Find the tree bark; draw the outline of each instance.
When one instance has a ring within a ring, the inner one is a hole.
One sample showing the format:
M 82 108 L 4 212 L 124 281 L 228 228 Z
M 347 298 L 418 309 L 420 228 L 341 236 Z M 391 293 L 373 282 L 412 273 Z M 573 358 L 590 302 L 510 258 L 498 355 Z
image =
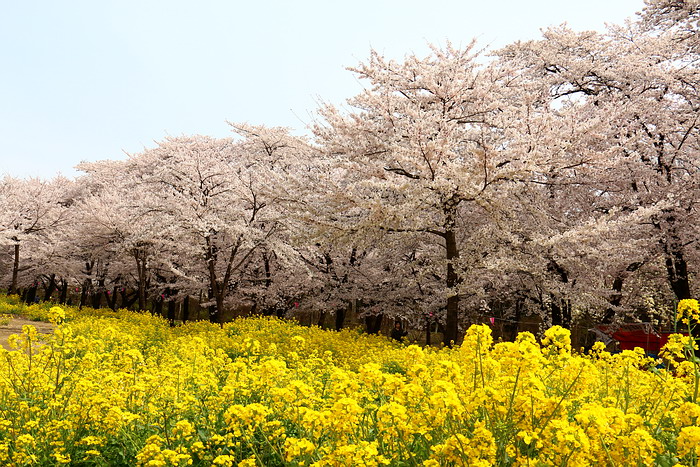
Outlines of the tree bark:
M 155 299 L 153 307 L 153 312 L 152 314 L 156 316 L 162 316 L 163 304 L 163 298 L 159 296 Z
M 94 293 L 92 296 L 91 302 L 91 306 L 93 309 L 97 309 L 101 308 L 102 300 L 102 294 L 103 293 L 99 292 L 98 293 Z
M 444 234 L 446 250 L 447 268 L 446 286 L 448 296 L 446 310 L 446 321 L 445 332 L 443 341 L 446 346 L 451 346 L 458 341 L 458 324 L 459 302 L 459 295 L 456 289 L 459 279 L 458 275 L 455 268 L 454 262 L 459 256 L 456 240 L 455 230 L 449 229 Z
M 45 290 L 44 295 L 43 301 L 49 301 L 52 295 L 57 288 L 57 284 L 55 278 L 55 274 L 51 274 L 49 277 L 49 282 Z
M 377 334 L 380 332 L 383 319 L 383 314 L 380 314 L 374 315 L 369 315 L 365 317 L 366 330 L 368 334 Z
M 118 287 L 114 286 L 112 291 L 111 292 L 105 291 L 106 299 L 109 307 L 114 311 L 116 311 L 117 307 L 118 293 Z
M 187 295 L 183 297 L 182 314 L 182 322 L 184 323 L 188 321 L 189 319 L 189 311 L 190 313 L 189 306 L 189 296 Z
M 689 278 L 688 276 L 687 263 L 685 258 L 681 239 L 676 232 L 676 217 L 673 215 L 667 215 L 665 219 L 669 227 L 662 240 L 662 244 L 665 255 L 665 262 L 669 284 L 677 299 L 678 300 L 691 299 Z M 662 230 L 662 225 L 659 221 L 653 224 L 657 229 Z
M 524 303 L 524 299 L 518 295 L 515 300 L 515 312 L 513 317 L 512 322 L 506 322 L 504 325 L 504 331 L 508 333 L 508 339 L 513 342 L 517 336 L 519 328 L 519 324 L 522 317 L 522 312 Z
M 12 274 L 12 279 L 10 288 L 8 292 L 9 295 L 16 293 L 17 287 L 18 275 L 19 269 L 20 247 L 19 243 L 14 244 L 14 256 Z M 16 237 L 14 240 L 16 241 Z
M 571 313 L 571 306 L 569 301 L 555 296 L 554 294 L 550 294 L 550 309 L 553 326 L 558 325 L 571 330 L 571 322 L 572 318 Z
M 319 318 L 317 322 L 317 326 L 320 328 L 324 329 L 325 327 L 325 322 L 327 313 L 324 311 L 322 311 L 319 316 Z
M 219 324 L 223 323 L 224 298 L 224 294 L 220 292 L 216 294 L 216 311 L 215 316 L 212 322 Z
M 335 315 L 335 327 L 336 331 L 340 331 L 343 327 L 345 321 L 347 310 L 346 308 L 340 308 L 336 310 Z
M 97 283 L 97 292 L 92 295 L 91 305 L 93 309 L 97 309 L 101 308 L 103 292 L 104 290 L 104 279 L 100 279 Z
M 558 325 L 568 329 L 571 329 L 571 312 L 569 302 L 563 298 L 557 296 L 550 292 L 550 295 L 549 311 L 553 326 Z M 569 284 L 569 278 L 568 273 L 555 259 L 551 258 L 547 268 L 548 271 L 554 273 L 559 279 L 562 284 Z
M 66 304 L 67 300 L 68 292 L 68 281 L 64 279 L 61 279 L 61 285 L 60 292 L 59 303 L 64 304 Z
M 88 294 L 91 287 L 91 279 L 87 278 L 84 282 L 81 290 L 81 294 L 79 306 L 79 309 L 81 309 L 87 304 Z
M 214 298 L 215 301 L 215 305 L 209 307 L 209 322 L 221 324 L 223 320 L 222 316 L 224 301 L 224 292 L 226 284 L 218 284 L 216 269 L 217 254 L 213 245 L 212 245 L 210 237 L 206 237 L 207 250 L 205 260 L 206 258 L 209 275 L 209 299 Z
M 146 303 L 147 298 L 146 293 L 146 277 L 147 273 L 146 268 L 146 261 L 145 256 L 142 251 L 138 249 L 134 251 L 134 257 L 136 262 L 138 279 L 138 292 L 139 310 L 144 311 L 146 308 Z
M 426 345 L 429 346 L 431 345 L 431 335 L 432 321 L 432 317 L 429 313 L 426 317 Z
M 690 286 L 687 267 L 687 263 L 684 257 L 683 252 L 679 249 L 673 249 L 668 256 L 667 254 L 666 262 L 666 266 L 668 278 L 671 287 L 678 301 L 691 298 Z
M 168 302 L 167 311 L 167 318 L 169 322 L 170 326 L 175 326 L 176 310 L 176 301 L 172 299 L 171 298 Z
M 26 300 L 26 304 L 31 304 L 35 302 L 36 299 L 37 289 L 38 286 L 35 284 L 28 288 L 28 290 Z
M 122 288 L 120 292 L 121 296 L 121 308 L 125 309 L 129 309 L 131 307 L 137 302 L 139 298 L 139 294 L 138 290 L 131 292 L 126 288 Z M 143 311 L 145 310 L 139 307 L 139 311 Z
M 622 297 L 622 288 L 628 273 L 638 270 L 643 264 L 643 262 L 635 262 L 628 265 L 626 269 L 618 273 L 615 277 L 611 286 L 612 292 L 608 301 L 611 306 L 606 311 L 601 323 L 605 324 L 611 324 L 614 320 L 616 312 L 615 308 L 619 307 L 621 305 Z
M 86 277 L 83 284 L 80 301 L 79 308 L 80 309 L 87 304 L 88 295 L 92 290 L 92 280 L 91 278 L 94 266 L 94 261 L 89 261 L 85 263 L 85 271 Z
M 621 304 L 622 294 L 622 288 L 624 281 L 622 274 L 618 274 L 615 278 L 611 287 L 612 293 L 608 301 L 612 307 L 607 308 L 602 320 L 600 321 L 604 324 L 610 324 L 614 321 L 615 313 L 616 315 L 615 308 Z

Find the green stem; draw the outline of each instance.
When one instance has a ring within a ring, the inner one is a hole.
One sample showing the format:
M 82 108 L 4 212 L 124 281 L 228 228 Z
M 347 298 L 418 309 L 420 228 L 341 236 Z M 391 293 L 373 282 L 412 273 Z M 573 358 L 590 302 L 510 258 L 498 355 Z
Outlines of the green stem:
M 553 410 L 546 419 L 544 425 L 539 429 L 538 434 L 538 439 L 548 424 L 552 419 L 557 412 L 559 408 L 563 402 L 567 397 L 574 387 L 583 371 L 583 365 L 579 371 L 577 375 L 562 396 Z
M 692 400 L 693 403 L 697 403 L 698 398 L 698 394 L 700 387 L 700 370 L 697 357 L 695 351 L 695 344 L 696 344 L 690 324 L 690 318 L 687 324 L 688 330 L 689 342 L 688 348 L 691 359 L 693 363 L 694 373 L 694 390 Z

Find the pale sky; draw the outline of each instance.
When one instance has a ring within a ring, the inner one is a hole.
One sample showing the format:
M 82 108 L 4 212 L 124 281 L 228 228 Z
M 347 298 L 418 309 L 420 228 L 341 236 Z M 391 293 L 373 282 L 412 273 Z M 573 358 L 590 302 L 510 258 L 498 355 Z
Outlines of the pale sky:
M 499 47 L 514 41 L 540 38 L 540 29 L 565 22 L 575 30 L 603 30 L 605 23 L 621 23 L 643 8 L 644 0 L 589 0 L 580 3 L 557 0 L 423 0 L 358 0 L 352 1 L 266 0 L 0 0 L 0 175 L 50 178 L 60 173 L 71 178 L 78 173 L 72 168 L 82 160 L 125 159 L 125 153 L 137 153 L 169 135 L 204 134 L 219 137 L 231 135 L 227 121 L 290 127 L 302 134 L 320 100 L 340 105 L 362 89 L 352 73 L 344 69 L 368 58 L 371 47 L 396 60 L 411 52 L 426 56 L 428 43 L 466 45 L 475 37 L 481 46 Z

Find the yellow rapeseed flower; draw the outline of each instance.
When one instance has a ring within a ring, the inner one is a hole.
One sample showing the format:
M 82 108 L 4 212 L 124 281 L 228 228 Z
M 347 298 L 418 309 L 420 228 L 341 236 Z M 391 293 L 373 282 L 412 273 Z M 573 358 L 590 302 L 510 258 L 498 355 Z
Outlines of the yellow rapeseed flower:
M 678 455 L 682 457 L 691 454 L 700 454 L 698 451 L 698 447 L 700 447 L 700 427 L 696 426 L 683 427 L 679 434 L 677 442 L 678 444 Z
M 684 299 L 679 301 L 677 308 L 677 319 L 680 320 L 686 324 L 688 324 L 689 320 L 693 320 L 697 322 L 700 318 L 700 305 L 697 300 L 693 299 Z

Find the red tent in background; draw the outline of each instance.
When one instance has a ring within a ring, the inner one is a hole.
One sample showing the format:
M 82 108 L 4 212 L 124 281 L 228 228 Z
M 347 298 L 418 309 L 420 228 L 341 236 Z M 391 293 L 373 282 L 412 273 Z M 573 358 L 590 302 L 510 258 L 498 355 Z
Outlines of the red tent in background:
M 631 350 L 637 347 L 644 349 L 647 353 L 658 354 L 660 350 L 667 342 L 669 335 L 673 334 L 673 331 L 659 331 L 650 323 L 624 323 L 619 325 L 604 325 L 598 326 L 592 330 L 606 345 L 613 341 L 617 341 L 619 345 L 619 350 Z M 686 335 L 688 333 L 680 333 Z

